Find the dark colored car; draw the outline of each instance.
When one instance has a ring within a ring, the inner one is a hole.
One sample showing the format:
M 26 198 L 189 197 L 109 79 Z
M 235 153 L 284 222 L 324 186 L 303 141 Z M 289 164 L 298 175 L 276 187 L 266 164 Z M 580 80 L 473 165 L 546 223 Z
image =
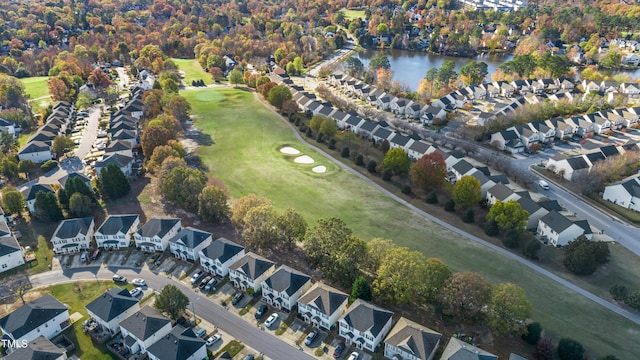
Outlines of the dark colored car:
M 205 292 L 215 291 L 216 288 L 214 287 L 218 284 L 218 280 L 214 277 L 212 278 L 211 278 L 205 286 L 204 289 Z
M 200 282 L 199 287 L 202 291 L 204 289 L 207 284 L 211 279 L 211 276 L 207 276 Z
M 262 304 L 258 309 L 255 314 L 255 318 L 258 320 L 260 320 L 266 313 L 268 309 L 267 305 L 266 304 Z
M 240 292 L 235 295 L 232 300 L 232 304 L 235 305 L 239 303 L 244 297 L 244 293 Z
M 343 342 L 339 342 L 341 343 L 338 343 L 334 351 L 333 356 L 336 359 L 340 357 L 344 351 L 345 347 L 345 343 Z

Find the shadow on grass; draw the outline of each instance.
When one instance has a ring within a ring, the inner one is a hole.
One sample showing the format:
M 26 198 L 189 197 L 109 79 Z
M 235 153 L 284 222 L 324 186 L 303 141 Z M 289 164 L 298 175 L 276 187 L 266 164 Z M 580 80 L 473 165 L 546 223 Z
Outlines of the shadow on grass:
M 150 183 L 150 179 L 147 177 L 143 177 L 131 182 L 131 188 L 129 193 L 123 197 L 115 200 L 107 199 L 104 200 L 105 207 L 104 210 L 109 214 L 136 214 L 140 215 L 140 222 L 143 223 L 147 220 L 144 213 L 138 198 L 146 186 Z M 97 218 L 95 222 L 100 223 Z M 106 217 L 106 213 L 102 216 Z

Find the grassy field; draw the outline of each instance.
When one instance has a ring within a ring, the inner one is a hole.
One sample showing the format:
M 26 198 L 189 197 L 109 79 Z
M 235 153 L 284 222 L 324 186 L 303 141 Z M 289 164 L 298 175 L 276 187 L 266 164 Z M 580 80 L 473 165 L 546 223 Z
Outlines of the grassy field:
M 399 205 L 356 177 L 342 170 L 296 140 L 290 129 L 265 108 L 256 103 L 251 93 L 233 89 L 215 90 L 182 91 L 192 105 L 197 127 L 211 136 L 214 145 L 201 147 L 200 154 L 210 170 L 210 177 L 222 179 L 235 199 L 253 192 L 268 197 L 281 209 L 291 206 L 301 212 L 310 223 L 321 217 L 337 216 L 341 218 L 365 241 L 377 236 L 392 239 L 399 245 L 422 251 L 427 257 L 440 257 L 456 271 L 473 271 L 481 273 L 491 282 L 513 282 L 524 288 L 533 305 L 533 319 L 542 323 L 549 335 L 557 338 L 569 336 L 581 342 L 597 355 L 612 353 L 622 359 L 632 358 L 640 352 L 640 344 L 629 340 L 640 334 L 639 328 L 635 324 L 605 310 L 598 305 L 554 283 L 511 260 L 505 258 L 482 246 L 460 237 Z M 292 157 L 283 155 L 278 149 L 286 145 L 292 146 L 317 161 L 312 165 L 294 164 Z M 320 164 L 327 166 L 328 170 L 325 174 L 314 174 L 310 168 Z
M 49 78 L 48 76 L 40 76 L 36 77 L 23 78 L 19 80 L 24 84 L 25 88 L 25 92 L 29 95 L 30 99 L 31 105 L 35 110 L 43 108 L 47 106 L 51 103 L 47 82 Z
M 171 60 L 175 62 L 178 66 L 180 70 L 185 72 L 184 82 L 190 87 L 192 80 L 204 80 L 205 84 L 213 84 L 214 82 L 212 76 L 205 71 L 195 59 L 184 59 L 172 58 Z
M 61 302 L 70 306 L 69 313 L 72 314 L 78 312 L 82 314 L 83 318 L 73 324 L 72 328 L 68 329 L 65 333 L 76 345 L 76 349 L 70 355 L 72 354 L 84 359 L 108 360 L 117 359 L 109 353 L 105 345 L 101 345 L 93 342 L 89 335 L 84 334 L 82 328 L 82 324 L 84 320 L 88 319 L 87 310 L 83 307 L 99 296 L 107 289 L 113 287 L 113 283 L 109 281 L 89 282 L 84 281 L 51 286 L 42 291 L 49 293 Z
M 344 15 L 346 19 L 351 20 L 358 18 L 360 18 L 364 19 L 365 17 L 365 10 L 356 10 L 342 9 L 341 11 Z

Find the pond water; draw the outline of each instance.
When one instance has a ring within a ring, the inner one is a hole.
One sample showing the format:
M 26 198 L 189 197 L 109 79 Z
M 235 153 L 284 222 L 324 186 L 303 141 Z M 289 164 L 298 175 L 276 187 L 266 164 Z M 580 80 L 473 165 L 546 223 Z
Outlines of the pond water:
M 417 90 L 420 82 L 430 68 L 434 67 L 438 68 L 445 60 L 453 60 L 456 64 L 456 70 L 458 70 L 472 60 L 481 61 L 485 62 L 488 66 L 488 71 L 487 82 L 491 77 L 501 63 L 511 60 L 514 56 L 501 54 L 495 55 L 485 54 L 479 55 L 474 58 L 453 57 L 422 52 L 415 52 L 403 50 L 387 50 L 383 52 L 386 53 L 390 61 L 391 69 L 394 73 L 393 80 L 408 85 L 412 91 Z M 370 61 L 380 53 L 380 50 L 364 50 L 354 55 L 367 67 Z M 640 77 L 640 67 L 636 70 L 631 70 L 609 71 L 609 73 L 629 75 L 632 79 L 636 79 Z

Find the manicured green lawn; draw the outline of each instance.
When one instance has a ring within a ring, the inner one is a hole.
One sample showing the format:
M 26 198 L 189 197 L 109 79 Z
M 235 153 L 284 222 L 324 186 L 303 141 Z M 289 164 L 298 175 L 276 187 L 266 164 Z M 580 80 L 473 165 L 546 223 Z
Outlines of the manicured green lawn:
M 69 305 L 69 314 L 80 312 L 84 317 L 80 320 L 75 322 L 71 328 L 64 333 L 76 344 L 76 348 L 73 353 L 83 359 L 109 360 L 117 358 L 109 353 L 105 345 L 101 345 L 93 342 L 89 335 L 83 334 L 82 324 L 88 317 L 86 310 L 84 306 L 91 302 L 107 289 L 114 287 L 113 283 L 109 281 L 90 282 L 84 281 L 50 286 L 44 290 L 63 303 Z
M 357 18 L 361 18 L 364 19 L 365 17 L 365 11 L 363 10 L 356 10 L 342 9 L 341 11 L 344 15 L 346 19 L 352 20 Z
M 41 109 L 47 107 L 51 103 L 51 99 L 49 93 L 47 82 L 49 78 L 48 76 L 40 76 L 36 77 L 23 78 L 19 80 L 25 85 L 25 91 L 30 97 L 31 106 L 35 110 Z
M 205 84 L 213 84 L 214 81 L 211 75 L 205 71 L 195 59 L 184 59 L 172 58 L 171 60 L 175 62 L 178 66 L 180 70 L 185 72 L 184 82 L 190 87 L 192 80 L 204 80 Z
M 269 111 L 255 101 L 251 93 L 234 89 L 213 90 L 205 89 L 181 92 L 191 103 L 196 126 L 211 136 L 214 145 L 200 147 L 200 155 L 210 170 L 210 177 L 222 179 L 235 199 L 253 192 L 270 198 L 278 208 L 293 207 L 302 213 L 310 224 L 322 217 L 336 216 L 343 219 L 365 241 L 377 236 L 392 239 L 399 245 L 422 251 L 426 256 L 440 258 L 456 271 L 473 271 L 481 273 L 491 282 L 513 282 L 524 288 L 533 306 L 533 319 L 542 323 L 547 333 L 557 338 L 569 336 L 581 342 L 598 355 L 614 354 L 620 358 L 632 358 L 640 352 L 640 343 L 629 340 L 639 334 L 638 326 L 614 314 L 519 264 L 451 232 L 421 217 L 387 197 L 365 182 L 342 170 L 315 152 L 298 142 L 289 128 Z M 278 150 L 287 144 L 316 160 L 312 166 L 293 163 L 294 156 L 287 156 Z M 314 174 L 310 168 L 320 164 L 327 166 L 328 170 L 325 174 Z

